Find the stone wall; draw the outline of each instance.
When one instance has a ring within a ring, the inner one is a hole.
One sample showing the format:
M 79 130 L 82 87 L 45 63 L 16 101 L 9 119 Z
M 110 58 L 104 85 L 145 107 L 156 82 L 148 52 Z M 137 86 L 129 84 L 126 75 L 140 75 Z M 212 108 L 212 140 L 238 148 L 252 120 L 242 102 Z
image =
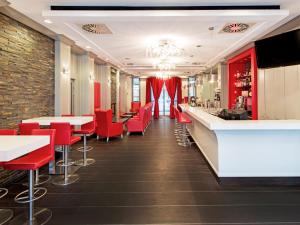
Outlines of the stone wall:
M 0 13 L 0 128 L 17 128 L 17 124 L 23 119 L 41 116 L 54 115 L 54 40 Z M 4 181 L 10 181 L 6 178 L 11 178 L 20 174 L 18 173 L 10 174 L 3 170 L 0 174 L 0 183 Z

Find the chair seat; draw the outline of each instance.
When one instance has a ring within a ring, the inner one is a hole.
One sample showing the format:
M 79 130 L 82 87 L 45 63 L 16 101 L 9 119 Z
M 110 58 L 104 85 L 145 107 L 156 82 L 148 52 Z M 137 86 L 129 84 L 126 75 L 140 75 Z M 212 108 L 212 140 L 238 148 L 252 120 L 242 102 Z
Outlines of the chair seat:
M 188 116 L 183 113 L 180 113 L 179 119 L 178 122 L 181 123 L 187 124 L 188 123 L 192 123 L 192 122 L 188 117 Z
M 75 136 L 71 136 L 70 141 L 70 143 L 71 145 L 76 143 L 80 141 L 81 139 L 81 137 Z
M 85 134 L 90 135 L 94 133 L 95 133 L 95 129 L 82 129 L 80 130 L 76 130 L 75 129 L 74 134 Z
M 8 162 L 3 163 L 3 167 L 6 169 L 11 170 L 35 170 L 40 168 L 48 163 L 52 160 L 52 156 L 47 153 L 42 152 L 38 151 L 35 151 L 31 153 L 22 157 L 12 160 Z

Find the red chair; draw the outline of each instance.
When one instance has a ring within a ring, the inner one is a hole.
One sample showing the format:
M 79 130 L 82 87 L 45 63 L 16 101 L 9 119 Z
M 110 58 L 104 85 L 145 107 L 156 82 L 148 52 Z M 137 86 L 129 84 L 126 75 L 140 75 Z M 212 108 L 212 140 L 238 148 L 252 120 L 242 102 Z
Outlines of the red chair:
M 14 215 L 13 210 L 9 209 L 0 209 L 1 214 L 0 215 L 0 224 L 4 224 L 10 220 L 13 216 Z M 5 135 L 17 135 L 17 130 L 9 129 L 0 129 L 0 136 Z M 4 188 L 0 188 L 0 200 L 8 194 L 8 189 Z M 5 164 L 2 162 L 0 162 L 0 166 L 2 166 Z
M 40 129 L 39 123 L 21 123 L 17 126 L 19 126 L 19 131 L 20 135 L 31 135 L 33 130 L 38 129 Z M 34 179 L 35 177 L 35 183 L 34 181 L 35 186 L 38 186 L 46 183 L 52 178 L 48 175 L 39 175 L 39 169 L 35 170 L 35 174 Z M 23 185 L 27 185 L 29 184 L 25 184 Z
M 142 132 L 143 136 L 147 124 L 147 120 L 146 107 L 141 107 L 139 111 L 139 117 L 129 119 L 127 123 L 127 135 L 130 135 L 131 132 Z
M 120 137 L 123 138 L 123 124 L 121 123 L 112 123 L 112 111 L 111 109 L 106 111 L 101 111 L 101 110 L 96 112 L 97 129 L 96 131 L 98 140 L 99 136 L 106 137 L 106 141 L 108 142 L 110 137 L 118 136 L 122 136 Z
M 13 129 L 0 129 L 0 135 L 17 135 L 17 130 Z
M 11 224 L 21 224 L 20 221 L 21 219 L 22 224 L 44 224 L 49 221 L 53 213 L 48 209 L 34 210 L 33 202 L 44 196 L 47 192 L 47 188 L 38 187 L 34 188 L 34 171 L 40 168 L 50 162 L 54 157 L 54 150 L 55 130 L 47 129 L 42 130 L 33 130 L 32 133 L 34 135 L 50 135 L 50 144 L 46 146 L 36 150 L 22 157 L 4 163 L 4 168 L 8 170 L 24 170 L 29 171 L 28 180 L 29 178 L 29 190 L 24 191 L 19 194 L 14 198 L 17 203 L 29 203 L 28 216 L 18 216 L 14 218 L 11 222 Z
M 86 141 L 87 143 L 87 136 L 90 136 L 94 134 L 95 132 L 96 127 L 95 116 L 94 114 L 86 114 L 81 116 L 86 116 L 93 117 L 93 121 L 89 123 L 85 124 L 81 126 L 80 130 L 75 130 L 74 133 L 80 136 L 83 136 L 84 144 L 83 142 L 83 147 L 80 147 L 76 150 L 83 152 L 83 159 L 79 160 L 75 162 L 76 165 L 85 166 L 93 164 L 95 161 L 95 160 L 91 158 L 87 158 L 87 152 L 93 149 L 93 147 L 91 146 L 87 146 Z
M 20 123 L 19 125 L 18 123 L 19 131 L 20 135 L 31 135 L 32 131 L 32 130 L 36 129 L 40 129 L 39 123 Z
M 57 165 L 60 166 L 64 167 L 64 175 L 62 176 L 58 176 L 54 179 L 52 183 L 56 185 L 68 185 L 75 182 L 80 178 L 77 174 L 68 175 L 68 167 L 74 164 L 73 162 L 69 162 L 68 154 L 70 149 L 70 146 L 74 144 L 79 141 L 80 141 L 80 137 L 73 136 L 71 135 L 72 133 L 70 123 L 58 122 L 56 123 L 51 123 L 50 125 L 51 129 L 56 129 L 55 144 L 56 145 L 62 146 L 63 156 L 63 161 L 62 163 L 58 162 Z
M 141 106 L 141 102 L 131 102 L 131 107 L 130 112 L 133 112 L 138 113 Z
M 72 114 L 63 114 L 60 116 L 65 117 L 73 117 L 76 115 Z M 72 124 L 71 127 L 72 132 L 74 132 L 75 128 L 74 124 L 73 126 Z

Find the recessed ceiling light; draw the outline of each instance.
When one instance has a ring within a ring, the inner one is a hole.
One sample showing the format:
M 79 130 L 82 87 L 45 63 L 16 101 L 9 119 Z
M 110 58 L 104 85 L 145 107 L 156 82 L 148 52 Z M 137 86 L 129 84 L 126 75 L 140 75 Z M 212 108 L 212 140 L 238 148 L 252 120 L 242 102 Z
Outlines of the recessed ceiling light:
M 197 49 L 198 48 L 202 47 L 202 45 L 196 45 Z
M 132 58 L 127 58 L 129 57 L 125 58 L 125 60 L 130 60 Z
M 45 19 L 44 22 L 50 24 L 52 23 L 52 21 L 48 19 Z
M 212 26 L 208 28 L 208 30 L 213 31 L 214 29 L 214 27 Z

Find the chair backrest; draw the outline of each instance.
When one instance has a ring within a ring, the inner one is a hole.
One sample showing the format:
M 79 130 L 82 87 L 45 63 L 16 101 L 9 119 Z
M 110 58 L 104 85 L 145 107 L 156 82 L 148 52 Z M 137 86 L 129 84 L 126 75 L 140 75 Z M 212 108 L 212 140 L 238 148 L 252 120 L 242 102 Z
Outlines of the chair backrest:
M 0 129 L 0 135 L 17 135 L 17 130 L 13 129 Z
M 20 135 L 31 135 L 32 131 L 33 130 L 35 129 L 39 129 L 40 128 L 39 123 L 20 123 L 19 125 L 18 123 L 19 129 L 19 130 Z
M 55 129 L 56 130 L 55 141 L 55 145 L 70 145 L 71 137 L 71 127 L 70 123 L 61 122 L 57 122 L 55 123 L 51 123 L 50 126 L 51 129 Z
M 83 125 L 81 127 L 82 130 L 87 130 L 91 129 L 95 130 L 96 126 L 96 121 L 95 116 L 96 118 L 95 114 L 85 114 L 81 116 L 84 116 L 93 117 L 93 121 Z
M 131 110 L 135 112 L 139 112 L 137 111 L 139 110 L 141 106 L 141 102 L 131 102 Z
M 109 131 L 107 130 L 111 127 L 112 121 L 112 110 L 110 109 L 108 110 L 104 110 L 106 111 L 101 110 L 96 112 L 97 127 L 98 131 Z
M 50 144 L 36 151 L 42 151 L 50 155 L 53 160 L 55 156 L 55 142 L 56 130 L 54 129 L 34 129 L 31 134 L 34 135 L 41 135 L 50 136 Z

